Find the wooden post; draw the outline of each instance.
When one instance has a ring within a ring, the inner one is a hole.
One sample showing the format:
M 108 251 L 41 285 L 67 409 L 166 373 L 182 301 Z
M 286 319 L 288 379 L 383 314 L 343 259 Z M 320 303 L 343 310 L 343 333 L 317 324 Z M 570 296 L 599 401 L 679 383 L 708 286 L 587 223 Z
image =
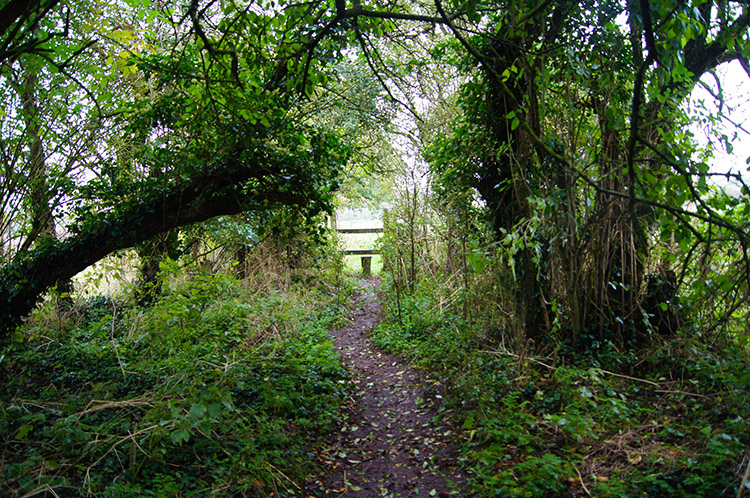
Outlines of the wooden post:
M 362 268 L 363 276 L 367 277 L 370 276 L 371 272 L 371 263 L 372 257 L 370 256 L 362 256 L 361 259 Z

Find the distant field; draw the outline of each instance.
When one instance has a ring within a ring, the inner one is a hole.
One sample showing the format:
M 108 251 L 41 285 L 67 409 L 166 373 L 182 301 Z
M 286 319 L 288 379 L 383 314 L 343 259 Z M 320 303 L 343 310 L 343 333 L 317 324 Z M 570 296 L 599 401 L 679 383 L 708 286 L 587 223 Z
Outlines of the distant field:
M 362 274 L 361 256 L 355 255 L 346 255 L 344 258 L 346 272 L 358 275 Z M 379 255 L 372 256 L 371 271 L 371 275 L 379 275 L 382 271 L 382 257 Z
M 343 249 L 372 249 L 376 247 L 376 242 L 381 234 L 375 233 L 371 234 L 338 234 L 339 239 Z

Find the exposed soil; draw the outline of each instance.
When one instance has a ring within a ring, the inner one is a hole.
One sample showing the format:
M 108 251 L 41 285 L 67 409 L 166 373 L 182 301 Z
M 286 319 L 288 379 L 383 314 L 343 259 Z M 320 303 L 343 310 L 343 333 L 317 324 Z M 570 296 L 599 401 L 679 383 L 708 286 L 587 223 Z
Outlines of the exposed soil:
M 435 414 L 441 400 L 439 395 L 427 396 L 419 374 L 397 357 L 378 350 L 367 337 L 382 317 L 381 307 L 375 290 L 380 280 L 373 278 L 360 280 L 361 290 L 349 325 L 335 333 L 335 343 L 344 364 L 350 372 L 354 388 L 339 431 L 319 458 L 325 468 L 324 474 L 308 484 L 308 490 L 318 496 L 355 497 L 432 497 L 461 496 L 466 481 L 457 463 L 457 453 L 454 441 L 455 430 L 444 424 Z

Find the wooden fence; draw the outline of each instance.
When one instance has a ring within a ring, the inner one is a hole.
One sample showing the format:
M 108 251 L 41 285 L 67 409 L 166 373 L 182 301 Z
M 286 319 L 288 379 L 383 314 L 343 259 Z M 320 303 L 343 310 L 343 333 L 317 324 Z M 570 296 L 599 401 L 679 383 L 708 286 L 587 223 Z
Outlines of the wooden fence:
M 369 276 L 371 273 L 371 266 L 372 256 L 380 253 L 380 251 L 376 249 L 350 249 L 342 251 L 344 255 L 360 255 L 361 257 L 362 270 L 364 276 Z M 383 228 L 337 228 L 336 231 L 343 234 L 358 234 L 379 233 L 383 233 Z

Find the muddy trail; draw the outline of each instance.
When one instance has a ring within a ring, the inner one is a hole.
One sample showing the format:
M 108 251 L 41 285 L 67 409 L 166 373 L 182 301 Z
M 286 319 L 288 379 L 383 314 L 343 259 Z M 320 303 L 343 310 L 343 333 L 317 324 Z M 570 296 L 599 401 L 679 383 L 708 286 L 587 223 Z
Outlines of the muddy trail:
M 354 387 L 345 414 L 338 431 L 318 458 L 324 468 L 323 474 L 308 484 L 308 491 L 316 496 L 355 497 L 433 497 L 461 496 L 466 480 L 457 464 L 456 431 L 435 416 L 442 399 L 435 388 L 429 389 L 421 382 L 419 374 L 397 357 L 380 351 L 369 340 L 368 335 L 381 319 L 382 313 L 376 290 L 379 279 L 360 279 L 361 290 L 349 325 L 334 333 L 336 347 L 350 373 Z

